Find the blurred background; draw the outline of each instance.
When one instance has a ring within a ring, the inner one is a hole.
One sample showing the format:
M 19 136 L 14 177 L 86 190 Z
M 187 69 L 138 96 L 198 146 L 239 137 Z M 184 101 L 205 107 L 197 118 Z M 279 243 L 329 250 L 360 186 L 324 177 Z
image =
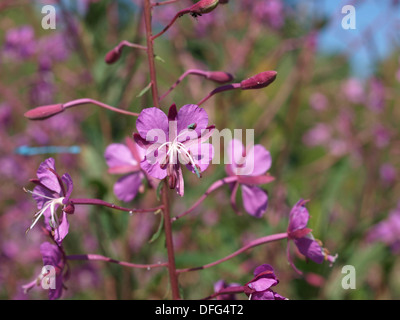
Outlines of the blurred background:
M 187 16 L 181 17 L 165 35 L 155 41 L 156 63 L 160 92 L 165 92 L 185 70 L 192 68 L 231 72 L 238 82 L 265 70 L 277 70 L 277 80 L 266 89 L 220 93 L 203 105 L 218 129 L 255 129 L 256 141 L 271 151 L 273 165 L 269 172 L 277 179 L 264 187 L 270 198 L 266 214 L 258 220 L 245 213 L 238 217 L 229 205 L 230 192 L 227 186 L 216 191 L 193 213 L 173 224 L 178 268 L 199 266 L 226 256 L 253 239 L 286 231 L 290 209 L 300 198 L 311 199 L 307 206 L 311 216 L 309 226 L 330 252 L 339 255 L 334 265 L 313 263 L 294 253 L 296 267 L 311 276 L 301 279 L 286 262 L 286 241 L 260 246 L 213 268 L 180 275 L 183 299 L 200 299 L 213 293 L 213 284 L 222 278 L 228 283 L 247 283 L 256 265 L 270 263 L 281 280 L 275 291 L 290 299 L 400 299 L 400 141 L 399 136 L 400 106 L 400 1 L 359 1 L 231 0 L 197 19 Z M 105 54 L 123 40 L 145 44 L 141 0 L 85 0 L 33 1 L 1 0 L 0 8 L 0 299 L 47 299 L 47 292 L 39 288 L 24 294 L 21 286 L 35 279 L 43 266 L 39 246 L 46 239 L 39 227 L 24 235 L 37 209 L 34 200 L 21 189 L 34 187 L 30 182 L 43 159 L 55 157 L 58 173 L 68 172 L 74 180 L 74 197 L 101 199 L 126 206 L 149 207 L 157 203 L 155 192 L 149 189 L 127 205 L 119 202 L 113 193 L 113 185 L 119 177 L 108 174 L 103 154 L 108 144 L 121 142 L 135 130 L 135 119 L 91 106 L 75 108 L 44 121 L 29 121 L 22 115 L 33 107 L 84 98 L 92 98 L 116 107 L 136 112 L 152 105 L 150 92 L 140 94 L 149 82 L 147 58 L 142 51 L 125 48 L 120 60 L 111 66 L 104 62 Z M 167 260 L 163 237 L 149 243 L 158 226 L 159 216 L 152 214 L 131 216 L 102 208 L 78 207 L 70 220 L 70 232 L 64 243 L 67 254 L 96 253 L 120 260 L 143 264 Z M 169 297 L 168 275 L 166 269 L 136 270 L 102 262 L 70 261 L 70 273 L 62 299 L 164 299 Z M 184 212 L 216 180 L 225 177 L 224 165 L 212 165 L 199 180 L 195 175 L 185 174 L 185 198 L 172 197 L 172 215 Z M 200 101 L 216 84 L 194 76 L 185 79 L 162 103 L 164 110 L 174 102 L 179 106 Z M 153 8 L 153 31 L 160 31 L 180 9 L 188 7 L 194 1 L 180 0 L 173 4 Z M 55 5 L 57 15 L 55 31 L 42 29 L 42 6 Z M 356 268 L 356 290 L 344 290 L 341 285 L 345 264 Z M 353 5 L 356 10 L 356 29 L 342 29 L 343 5 Z M 55 152 L 49 146 L 75 147 L 77 153 Z

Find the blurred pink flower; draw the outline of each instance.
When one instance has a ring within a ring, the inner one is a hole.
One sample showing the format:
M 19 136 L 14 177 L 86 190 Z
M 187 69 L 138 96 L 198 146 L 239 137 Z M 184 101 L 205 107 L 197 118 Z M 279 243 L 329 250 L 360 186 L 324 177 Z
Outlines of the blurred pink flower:
M 342 91 L 345 96 L 350 102 L 355 103 L 362 103 L 364 100 L 365 92 L 362 84 L 358 79 L 354 78 L 350 78 L 343 83 L 342 87 Z

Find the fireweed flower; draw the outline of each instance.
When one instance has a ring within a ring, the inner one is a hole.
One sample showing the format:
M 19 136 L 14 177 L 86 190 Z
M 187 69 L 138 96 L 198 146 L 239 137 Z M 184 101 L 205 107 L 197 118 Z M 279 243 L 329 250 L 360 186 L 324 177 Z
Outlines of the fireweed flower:
M 64 273 L 65 263 L 65 257 L 61 247 L 45 242 L 40 245 L 40 250 L 44 267 L 41 274 L 33 281 L 27 284 L 22 286 L 25 294 L 35 286 L 44 285 L 49 288 L 48 291 L 48 295 L 50 300 L 58 299 L 61 296 L 63 288 L 63 282 L 66 278 L 66 274 Z M 54 274 L 47 268 L 53 266 Z
M 260 218 L 266 211 L 268 203 L 268 196 L 266 192 L 257 186 L 258 185 L 271 182 L 275 178 L 265 174 L 270 169 L 272 160 L 269 151 L 265 149 L 262 145 L 255 145 L 245 149 L 240 140 L 233 139 L 229 145 L 227 151 L 229 162 L 225 167 L 226 171 L 229 176 L 237 176 L 238 180 L 231 185 L 232 190 L 231 203 L 236 212 L 236 194 L 239 186 L 241 186 L 243 203 L 246 212 L 255 217 Z
M 392 252 L 396 254 L 400 252 L 400 201 L 398 207 L 390 212 L 388 217 L 371 228 L 367 234 L 367 242 L 381 242 L 385 244 L 391 248 Z
M 55 161 L 53 158 L 49 158 L 42 162 L 37 171 L 37 179 L 30 180 L 34 183 L 37 184 L 33 191 L 25 190 L 30 193 L 31 193 L 37 204 L 38 211 L 34 216 L 33 222 L 27 230 L 27 232 L 33 228 L 39 220 L 41 216 L 44 216 L 46 228 L 52 233 L 56 242 L 60 245 L 62 241 L 68 233 L 69 225 L 67 218 L 67 214 L 72 214 L 74 211 L 74 205 L 68 202 L 73 189 L 73 183 L 70 175 L 66 173 L 60 178 L 56 172 L 55 165 Z M 61 220 L 57 214 L 57 210 L 59 206 L 63 206 L 62 215 Z
M 245 294 L 249 297 L 249 300 L 286 300 L 288 299 L 278 294 L 271 289 L 271 287 L 276 286 L 279 282 L 274 272 L 274 269 L 268 264 L 264 264 L 257 267 L 254 271 L 254 278 L 246 284 L 244 290 Z
M 118 199 L 125 202 L 128 202 L 134 199 L 142 185 L 142 181 L 145 177 L 145 174 L 141 171 L 140 163 L 144 158 L 145 154 L 145 150 L 141 148 L 131 139 L 127 137 L 126 141 L 126 145 L 118 143 L 111 144 L 106 149 L 104 156 L 107 164 L 109 168 L 108 172 L 114 174 L 124 174 L 114 185 L 114 192 Z
M 293 241 L 300 252 L 302 254 L 306 257 L 319 264 L 320 264 L 325 260 L 329 261 L 331 266 L 334 263 L 338 255 L 333 256 L 329 255 L 328 250 L 322 247 L 321 242 L 315 239 L 314 238 L 311 233 L 311 229 L 307 228 L 307 224 L 310 216 L 308 211 L 305 206 L 307 200 L 300 199 L 292 209 L 290 213 L 289 219 L 289 223 L 287 231 L 288 235 L 288 239 Z M 288 257 L 290 263 L 294 266 L 289 255 L 288 253 Z M 288 251 L 289 253 L 289 242 L 288 244 Z
M 202 143 L 208 140 L 216 126 L 208 126 L 208 116 L 205 110 L 195 105 L 184 105 L 178 112 L 175 103 L 170 108 L 167 116 L 164 112 L 157 108 L 148 108 L 143 110 L 140 114 L 137 120 L 136 125 L 138 132 L 134 134 L 134 138 L 137 144 L 146 150 L 145 158 L 141 162 L 141 168 L 146 171 L 149 175 L 157 179 L 163 179 L 167 177 L 170 189 L 175 189 L 181 197 L 184 193 L 184 185 L 181 164 L 185 164 L 188 169 L 194 173 L 200 178 L 203 171 L 207 168 L 213 157 L 214 151 L 212 145 L 208 143 Z

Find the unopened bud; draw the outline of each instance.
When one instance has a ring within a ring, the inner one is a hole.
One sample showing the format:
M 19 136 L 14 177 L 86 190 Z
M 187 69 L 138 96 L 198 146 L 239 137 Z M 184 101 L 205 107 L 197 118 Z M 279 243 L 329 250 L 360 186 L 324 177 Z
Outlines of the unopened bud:
M 254 89 L 258 89 L 266 87 L 270 84 L 276 79 L 277 73 L 276 71 L 265 71 L 254 76 L 241 82 L 241 89 L 243 90 Z
M 216 8 L 219 3 L 219 0 L 201 0 L 189 8 L 189 11 L 191 15 L 195 17 L 199 15 L 200 16 L 203 14 L 209 13 L 210 12 Z
M 226 72 L 220 71 L 215 71 L 213 72 L 207 72 L 206 74 L 206 78 L 213 81 L 220 83 L 225 83 L 230 82 L 233 80 L 233 76 L 230 74 Z
M 70 203 L 69 203 L 64 207 L 63 211 L 67 213 L 68 214 L 73 214 L 75 210 L 75 208 L 74 204 Z
M 51 105 L 41 106 L 30 110 L 25 113 L 24 116 L 31 120 L 42 120 L 53 116 L 64 111 L 64 107 L 63 104 L 53 104 L 55 105 Z
M 121 50 L 117 49 L 119 48 L 114 48 L 106 54 L 105 58 L 105 62 L 108 64 L 112 64 L 116 62 L 121 56 Z

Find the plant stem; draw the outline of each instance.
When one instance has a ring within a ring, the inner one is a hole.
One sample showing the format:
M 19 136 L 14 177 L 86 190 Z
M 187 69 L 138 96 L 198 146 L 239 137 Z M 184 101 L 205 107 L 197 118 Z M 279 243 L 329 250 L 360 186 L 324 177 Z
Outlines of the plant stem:
M 178 279 L 176 270 L 174 250 L 172 234 L 172 230 L 168 194 L 168 185 L 166 180 L 164 179 L 163 183 L 164 183 L 162 190 L 162 202 L 164 218 L 164 227 L 168 259 L 168 264 L 169 278 L 172 291 L 172 298 L 175 300 L 180 299 Z M 149 0 L 144 0 L 144 14 L 146 30 L 147 48 L 147 52 L 149 64 L 150 77 L 152 85 L 152 95 L 154 107 L 160 108 L 155 67 L 154 59 L 153 42 L 151 20 L 151 14 L 152 6 Z
M 167 263 L 146 264 L 136 264 L 123 261 L 116 260 L 111 258 L 96 254 L 84 254 L 82 255 L 70 255 L 66 256 L 67 261 L 68 260 L 80 260 L 99 261 L 103 261 L 113 263 L 132 268 L 147 269 L 149 269 L 159 267 L 163 267 L 167 266 Z
M 174 249 L 172 235 L 172 230 L 170 214 L 168 196 L 168 185 L 166 180 L 164 180 L 164 185 L 162 189 L 162 200 L 164 208 L 163 210 L 164 216 L 164 226 L 166 239 L 166 243 L 168 256 L 168 267 L 172 292 L 172 296 L 174 300 L 180 299 L 178 281 L 176 268 L 175 261 Z
M 177 216 L 173 217 L 171 221 L 173 222 L 185 216 L 190 213 L 202 203 L 207 197 L 210 193 L 221 187 L 226 184 L 233 183 L 234 183 L 238 180 L 237 176 L 233 176 L 231 177 L 226 177 L 213 183 L 201 197 L 187 210 L 181 214 Z
M 224 262 L 240 254 L 249 249 L 259 245 L 274 241 L 285 239 L 288 237 L 288 233 L 279 233 L 281 234 L 276 234 L 260 238 L 253 241 L 252 241 L 243 247 L 231 254 L 223 258 L 208 264 L 198 267 L 192 268 L 180 269 L 176 270 L 177 272 L 178 273 L 194 271 L 206 269 L 214 266 Z
M 149 67 L 150 77 L 152 85 L 152 91 L 153 101 L 154 107 L 160 108 L 157 83 L 154 57 L 153 40 L 152 35 L 151 16 L 151 12 L 152 8 L 150 0 L 145 0 L 144 3 L 145 29 L 146 28 L 147 51 Z
M 93 104 L 112 111 L 126 115 L 133 116 L 137 117 L 140 114 L 132 112 L 131 112 L 113 107 L 111 106 L 96 100 L 88 98 L 83 98 L 81 99 L 73 100 L 63 104 L 63 108 L 65 108 L 65 109 L 74 107 L 86 104 Z
M 163 205 L 154 208 L 144 209 L 127 208 L 118 206 L 114 204 L 98 199 L 90 199 L 82 198 L 84 199 L 73 198 L 75 199 L 70 199 L 69 202 L 75 205 L 93 205 L 102 206 L 130 213 L 139 213 L 154 212 L 158 210 L 163 209 Z

